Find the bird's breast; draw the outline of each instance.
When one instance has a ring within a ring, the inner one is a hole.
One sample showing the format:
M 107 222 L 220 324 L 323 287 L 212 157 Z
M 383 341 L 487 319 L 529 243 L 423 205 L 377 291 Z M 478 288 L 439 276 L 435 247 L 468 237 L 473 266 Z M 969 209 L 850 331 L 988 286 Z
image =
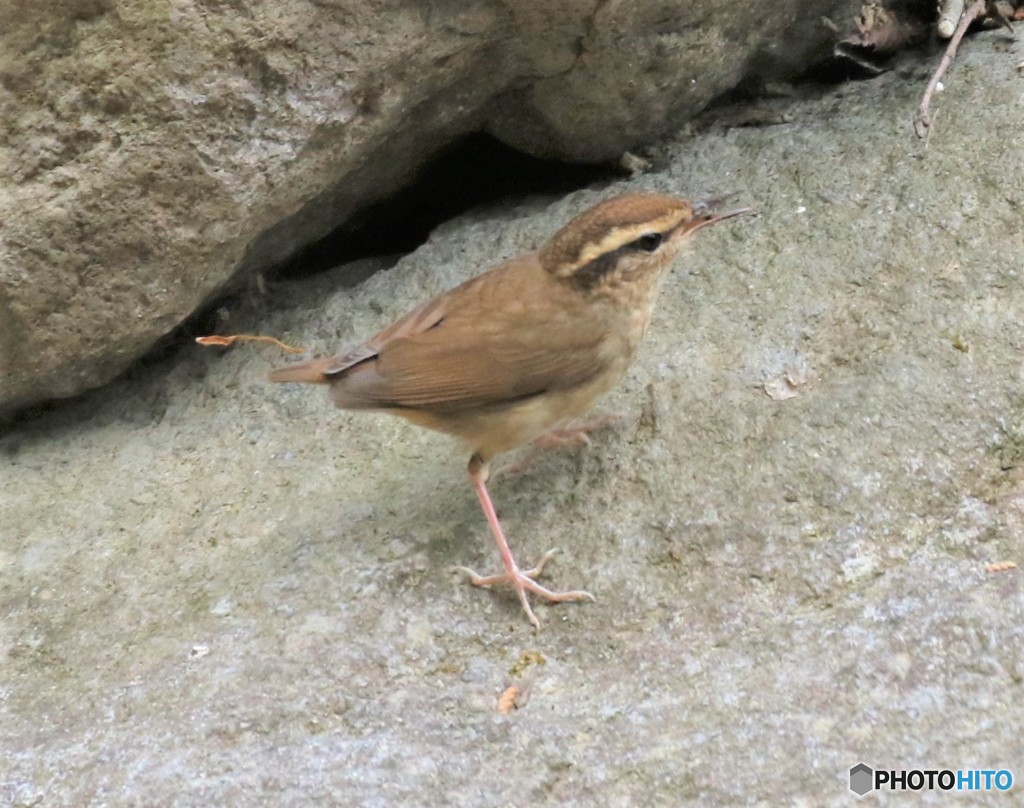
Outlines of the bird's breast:
M 486 460 L 505 452 L 526 444 L 558 425 L 571 421 L 586 412 L 600 396 L 616 384 L 628 363 L 615 362 L 585 382 L 568 388 L 543 392 L 526 399 L 500 407 L 443 413 L 412 410 L 393 411 L 412 422 L 425 427 L 450 434 L 460 439 Z

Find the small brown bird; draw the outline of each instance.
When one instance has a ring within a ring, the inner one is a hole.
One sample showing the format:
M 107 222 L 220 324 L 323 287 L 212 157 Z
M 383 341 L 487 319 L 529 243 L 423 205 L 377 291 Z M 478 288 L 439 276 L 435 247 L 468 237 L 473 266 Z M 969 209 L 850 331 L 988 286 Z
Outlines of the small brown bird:
M 594 599 L 585 591 L 553 592 L 534 580 L 554 551 L 547 552 L 533 569 L 522 570 L 512 556 L 487 489 L 488 464 L 496 455 L 520 446 L 581 415 L 622 377 L 647 329 L 662 280 L 689 234 L 707 225 L 747 212 L 749 208 L 714 213 L 721 199 L 692 203 L 663 194 L 625 194 L 598 204 L 567 223 L 539 250 L 507 261 L 416 308 L 349 353 L 276 369 L 269 378 L 275 382 L 327 383 L 333 403 L 344 409 L 381 411 L 399 415 L 416 424 L 456 436 L 473 449 L 468 474 L 498 546 L 505 572 L 485 578 L 463 567 L 475 586 L 511 585 L 532 624 L 540 628 L 526 593 L 530 592 L 552 602 Z

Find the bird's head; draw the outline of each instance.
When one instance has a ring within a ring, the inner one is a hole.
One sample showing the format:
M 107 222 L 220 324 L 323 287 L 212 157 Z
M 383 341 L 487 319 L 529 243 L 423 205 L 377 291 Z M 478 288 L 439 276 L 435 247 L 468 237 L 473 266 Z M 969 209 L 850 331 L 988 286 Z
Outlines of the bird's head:
M 704 226 L 749 212 L 750 207 L 715 213 L 722 199 L 703 200 L 693 203 L 667 195 L 639 193 L 625 195 L 604 201 L 584 212 L 562 227 L 540 250 L 539 258 L 545 269 L 553 275 L 583 290 L 597 291 L 618 288 L 634 283 L 649 285 L 652 277 L 659 277 L 681 250 L 688 236 Z

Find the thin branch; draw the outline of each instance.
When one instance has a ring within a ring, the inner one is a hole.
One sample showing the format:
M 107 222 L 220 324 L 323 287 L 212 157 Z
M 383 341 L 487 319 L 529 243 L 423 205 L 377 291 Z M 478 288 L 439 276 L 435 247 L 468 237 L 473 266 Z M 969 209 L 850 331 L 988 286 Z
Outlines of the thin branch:
M 931 100 L 939 82 L 954 59 L 960 42 L 973 21 L 984 13 L 986 8 L 986 0 L 975 0 L 963 14 L 950 40 L 945 53 L 930 81 L 914 116 L 913 123 L 915 132 L 919 138 L 924 137 L 927 133 L 932 121 L 929 112 Z

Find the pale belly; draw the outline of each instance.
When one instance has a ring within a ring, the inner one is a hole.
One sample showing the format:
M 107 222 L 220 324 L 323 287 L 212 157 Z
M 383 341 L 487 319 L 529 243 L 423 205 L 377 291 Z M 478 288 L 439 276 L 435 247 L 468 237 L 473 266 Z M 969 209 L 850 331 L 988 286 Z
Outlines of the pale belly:
M 390 411 L 419 425 L 456 436 L 465 442 L 486 461 L 499 454 L 528 443 L 554 427 L 577 418 L 588 410 L 599 397 L 614 387 L 623 374 L 628 363 L 624 358 L 588 382 L 570 389 L 550 391 L 515 404 L 493 409 L 445 413 L 417 411 Z
M 458 437 L 487 462 L 496 455 L 526 444 L 544 433 L 585 413 L 597 399 L 617 384 L 627 369 L 647 327 L 653 305 L 653 297 L 628 309 L 628 313 L 618 328 L 609 329 L 615 336 L 606 340 L 602 347 L 598 371 L 586 382 L 563 389 L 555 389 L 509 405 L 449 412 L 422 410 L 391 410 L 389 411 L 419 425 Z M 604 312 L 609 319 L 620 316 L 623 310 L 616 308 Z

